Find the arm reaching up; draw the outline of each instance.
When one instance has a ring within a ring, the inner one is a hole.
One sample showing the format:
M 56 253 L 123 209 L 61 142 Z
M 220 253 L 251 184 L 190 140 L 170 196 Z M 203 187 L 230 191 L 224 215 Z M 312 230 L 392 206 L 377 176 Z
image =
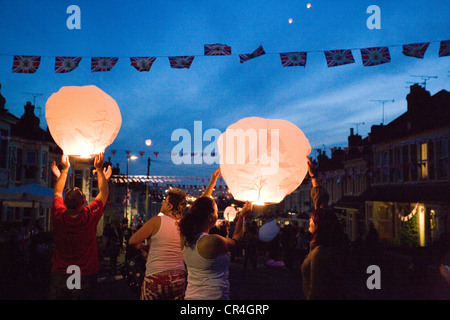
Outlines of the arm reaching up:
M 95 157 L 94 162 L 94 166 L 96 170 L 97 174 L 98 182 L 99 193 L 96 198 L 97 199 L 102 201 L 103 206 L 105 206 L 106 205 L 109 194 L 109 188 L 108 183 L 103 170 L 103 165 L 104 153 L 102 152 Z
M 202 196 L 210 197 L 211 196 L 217 181 L 218 177 L 222 176 L 221 175 L 220 169 L 216 169 L 212 174 L 211 177 L 210 182 L 208 186 Z
M 62 197 L 64 188 L 66 183 L 67 177 L 69 171 L 70 165 L 69 156 L 65 155 L 63 155 L 61 159 L 62 168 L 61 173 L 54 161 L 51 166 L 52 171 L 57 177 L 57 181 L 55 182 L 53 194 L 54 197 Z
M 305 157 L 307 158 L 308 172 L 310 176 L 312 182 L 312 186 L 314 187 L 318 187 L 319 185 L 318 179 L 315 176 L 313 169 L 313 165 L 310 158 L 309 157 Z

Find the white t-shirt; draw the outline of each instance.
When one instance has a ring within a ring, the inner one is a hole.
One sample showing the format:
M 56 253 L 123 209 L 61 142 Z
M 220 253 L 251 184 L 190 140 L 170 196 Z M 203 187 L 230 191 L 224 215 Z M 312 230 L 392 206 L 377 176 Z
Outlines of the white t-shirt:
M 185 294 L 185 300 L 225 300 L 229 299 L 229 271 L 230 255 L 226 253 L 221 254 L 213 259 L 206 259 L 200 256 L 197 250 L 197 243 L 202 236 L 207 235 L 206 233 L 202 233 L 197 236 L 197 240 L 194 247 L 190 247 L 184 246 L 183 253 L 184 259 L 188 270 L 187 287 Z
M 150 238 L 150 245 L 149 252 L 146 264 L 146 276 L 170 270 L 185 270 L 185 267 L 183 258 L 183 254 L 180 247 L 180 234 L 178 228 L 178 222 L 179 221 L 167 216 L 164 215 L 160 216 L 161 224 L 157 233 Z

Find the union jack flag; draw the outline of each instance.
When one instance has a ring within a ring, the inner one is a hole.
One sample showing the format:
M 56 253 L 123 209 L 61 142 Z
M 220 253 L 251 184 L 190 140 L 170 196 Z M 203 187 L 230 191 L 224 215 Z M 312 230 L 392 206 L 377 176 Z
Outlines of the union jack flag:
M 97 72 L 110 71 L 114 66 L 117 63 L 118 59 L 117 57 L 92 57 L 91 60 L 91 72 Z
M 67 73 L 77 68 L 81 60 L 81 57 L 58 56 L 57 56 L 55 58 L 55 73 Z
M 361 49 L 361 54 L 364 67 L 365 66 L 373 66 L 382 64 L 387 63 L 391 61 L 390 55 L 388 47 L 372 47 L 374 48 L 369 48 Z
M 281 61 L 283 67 L 300 66 L 306 66 L 307 53 L 305 52 L 288 52 L 286 53 L 280 53 L 280 57 Z
M 208 44 L 204 45 L 204 55 L 207 56 L 216 55 L 214 56 L 221 55 L 231 55 L 231 47 L 225 44 L 220 44 L 216 43 L 218 44 Z
M 402 53 L 406 56 L 414 57 L 422 59 L 424 58 L 424 55 L 430 43 L 428 42 L 426 43 L 419 43 L 409 44 L 403 45 L 403 49 Z
M 447 41 L 441 41 L 440 45 L 439 56 L 440 57 L 446 56 L 450 56 L 450 40 L 445 40 Z
M 324 51 L 324 52 L 328 67 L 340 66 L 343 65 L 353 63 L 355 62 L 351 50 L 345 49 L 343 50 L 334 50 Z
M 240 63 L 242 63 L 244 62 L 263 55 L 265 54 L 265 52 L 261 44 L 253 53 L 249 54 L 240 54 Z
M 190 68 L 191 65 L 194 59 L 194 56 L 176 56 L 172 57 L 169 57 L 169 60 L 171 68 Z
M 131 66 L 135 67 L 138 71 L 142 72 L 143 71 L 150 71 L 150 69 L 153 63 L 156 59 L 156 57 L 130 57 L 131 65 Z
M 12 71 L 14 73 L 35 73 L 38 68 L 40 64 L 41 57 L 39 56 L 27 56 L 15 55 L 14 57 Z

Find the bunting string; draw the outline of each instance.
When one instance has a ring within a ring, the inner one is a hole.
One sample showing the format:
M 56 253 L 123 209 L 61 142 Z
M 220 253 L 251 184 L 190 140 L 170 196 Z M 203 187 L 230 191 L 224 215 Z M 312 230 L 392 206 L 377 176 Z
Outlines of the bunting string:
M 168 56 L 146 56 L 132 57 L 128 56 L 104 57 L 68 56 L 49 56 L 1 54 L 0 56 L 12 56 L 13 60 L 12 73 L 34 73 L 38 70 L 42 57 L 46 57 L 55 58 L 54 73 L 67 73 L 76 69 L 84 58 L 89 58 L 91 61 L 91 72 L 106 72 L 111 70 L 117 63 L 119 59 L 125 58 L 129 59 L 130 65 L 140 72 L 149 72 L 155 60 L 162 58 L 168 58 L 170 67 L 176 69 L 190 69 L 195 57 L 204 56 L 239 56 L 239 60 L 241 64 L 264 55 L 279 55 L 282 67 L 306 66 L 307 58 L 307 53 L 315 53 L 322 52 L 325 56 L 328 67 L 335 67 L 355 63 L 353 51 L 360 50 L 363 66 L 368 67 L 391 62 L 391 55 L 388 48 L 403 47 L 402 53 L 408 57 L 423 59 L 426 51 L 431 43 L 440 42 L 438 57 L 450 56 L 450 40 L 441 40 L 421 43 L 415 43 L 400 45 L 392 45 L 380 47 L 356 48 L 333 50 L 322 50 L 291 52 L 266 52 L 262 45 L 255 49 L 252 53 L 238 54 L 233 54 L 231 46 L 219 43 L 213 44 L 204 44 L 204 55 Z

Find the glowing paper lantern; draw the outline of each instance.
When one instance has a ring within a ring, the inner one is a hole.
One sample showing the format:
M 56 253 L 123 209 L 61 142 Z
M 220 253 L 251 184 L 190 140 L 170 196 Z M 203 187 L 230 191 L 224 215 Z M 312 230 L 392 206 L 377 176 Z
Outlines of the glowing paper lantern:
M 290 17 L 288 21 L 289 23 L 290 25 L 293 21 L 292 17 L 291 19 Z
M 231 222 L 235 220 L 237 214 L 237 210 L 233 207 L 232 206 L 228 206 L 224 211 L 224 219 L 229 222 Z
M 290 122 L 283 120 L 275 120 L 252 117 L 242 119 L 228 127 L 226 131 L 219 138 L 217 143 L 220 157 L 220 167 L 222 176 L 235 199 L 242 201 L 251 201 L 255 204 L 278 203 L 282 201 L 284 197 L 294 191 L 301 184 L 307 173 L 307 165 L 306 156 L 310 154 L 311 148 L 308 140 L 300 129 Z
M 64 154 L 85 157 L 89 157 L 104 151 L 115 139 L 120 129 L 122 120 L 120 110 L 115 100 L 96 86 L 91 85 L 79 87 L 74 86 L 68 87 L 62 87 L 58 92 L 51 95 L 46 104 L 46 118 L 50 133 L 58 146 L 63 150 Z
M 309 2 L 307 5 L 308 10 L 310 7 L 311 9 L 311 4 Z
M 145 142 L 145 143 L 147 146 L 151 146 L 152 142 L 152 140 L 151 139 L 147 139 Z
M 280 229 L 278 225 L 276 220 L 272 220 L 272 221 L 266 223 L 259 228 L 259 240 L 263 241 L 264 242 L 269 242 L 273 240 L 278 234 Z

